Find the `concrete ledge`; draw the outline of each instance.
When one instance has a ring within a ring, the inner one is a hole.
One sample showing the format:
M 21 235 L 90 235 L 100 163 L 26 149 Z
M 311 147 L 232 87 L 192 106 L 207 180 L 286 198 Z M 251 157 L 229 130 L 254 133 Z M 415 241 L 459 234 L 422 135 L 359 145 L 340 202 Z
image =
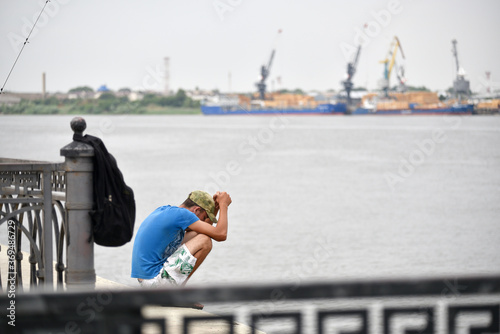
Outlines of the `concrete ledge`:
M 142 314 L 144 318 L 153 319 L 163 319 L 165 320 L 168 333 L 179 334 L 183 333 L 183 318 L 187 316 L 190 317 L 209 317 L 215 315 L 199 310 L 189 308 L 146 306 L 142 308 Z M 228 333 L 229 326 L 221 321 L 198 321 L 190 326 L 190 333 L 197 334 Z M 114 291 L 121 291 L 134 288 L 97 276 L 96 281 L 95 290 Z M 1 244 L 0 259 L 0 274 L 2 285 L 2 294 L 6 292 L 7 286 L 8 262 L 7 252 L 8 246 Z M 29 293 L 30 271 L 28 259 L 30 254 L 23 252 L 22 270 L 23 284 L 23 291 Z M 250 327 L 237 323 L 234 324 L 235 333 L 240 334 L 252 333 Z M 143 332 L 147 334 L 157 333 L 156 329 L 153 324 L 145 325 Z M 66 289 L 64 282 L 63 284 L 63 294 Z M 53 268 L 55 280 L 57 276 Z M 255 333 L 264 334 L 260 330 Z M 55 261 L 52 267 L 55 268 Z M 56 282 L 53 287 L 56 289 Z

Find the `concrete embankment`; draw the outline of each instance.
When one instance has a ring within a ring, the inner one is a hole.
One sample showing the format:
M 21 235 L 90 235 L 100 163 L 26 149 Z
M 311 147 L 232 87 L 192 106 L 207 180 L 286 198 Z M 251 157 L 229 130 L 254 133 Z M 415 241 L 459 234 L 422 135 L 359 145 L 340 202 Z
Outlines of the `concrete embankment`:
M 168 333 L 178 334 L 183 333 L 184 317 L 214 316 L 211 314 L 200 310 L 188 308 L 150 306 L 145 306 L 142 310 L 142 315 L 146 318 L 165 319 Z M 190 326 L 190 333 L 197 334 L 229 333 L 229 326 L 221 321 L 198 321 Z M 95 289 L 109 292 L 117 291 L 121 291 L 132 288 L 128 286 L 97 276 Z M 0 260 L 0 273 L 2 285 L 2 293 L 6 293 L 8 266 L 7 245 L 1 245 Z M 29 254 L 23 252 L 22 270 L 23 286 L 23 291 L 29 291 L 30 272 L 29 267 Z M 251 333 L 251 329 L 247 326 L 238 323 L 234 323 L 235 333 L 240 334 Z M 151 325 L 145 325 L 143 331 L 144 334 L 157 333 L 157 330 Z M 57 274 L 54 270 L 54 278 Z M 263 334 L 263 332 L 257 331 L 257 333 Z

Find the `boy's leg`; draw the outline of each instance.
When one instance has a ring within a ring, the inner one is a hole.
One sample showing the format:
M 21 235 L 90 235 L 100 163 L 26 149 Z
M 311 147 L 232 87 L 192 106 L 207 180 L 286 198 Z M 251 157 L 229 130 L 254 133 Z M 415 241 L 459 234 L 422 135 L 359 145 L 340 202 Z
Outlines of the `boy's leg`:
M 190 230 L 189 230 L 185 233 L 182 243 L 184 244 L 190 240 L 197 235 L 198 235 L 198 232 Z
M 210 252 L 212 248 L 212 239 L 204 234 L 199 234 L 193 231 L 189 231 L 191 232 L 186 233 L 185 238 L 187 237 L 187 241 L 184 243 L 188 249 L 191 254 L 196 258 L 196 262 L 194 267 L 192 271 L 184 283 L 184 285 L 187 281 L 201 264 L 205 259 Z

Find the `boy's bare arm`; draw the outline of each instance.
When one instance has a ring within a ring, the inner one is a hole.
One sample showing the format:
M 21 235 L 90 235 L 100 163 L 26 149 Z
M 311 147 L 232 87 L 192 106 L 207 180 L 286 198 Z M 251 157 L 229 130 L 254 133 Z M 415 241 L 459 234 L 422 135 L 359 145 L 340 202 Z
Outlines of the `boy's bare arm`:
M 214 216 L 217 216 L 219 209 L 219 204 L 217 198 L 220 193 L 221 192 L 217 191 L 216 194 L 213 195 L 213 199 L 215 204 Z

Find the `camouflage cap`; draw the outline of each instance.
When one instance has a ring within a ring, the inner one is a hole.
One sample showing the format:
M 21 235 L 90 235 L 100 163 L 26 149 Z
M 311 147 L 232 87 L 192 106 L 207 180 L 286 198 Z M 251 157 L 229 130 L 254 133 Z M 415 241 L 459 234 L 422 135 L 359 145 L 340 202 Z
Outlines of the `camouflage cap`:
M 201 190 L 198 190 L 191 192 L 188 198 L 206 211 L 208 216 L 213 223 L 217 223 L 217 220 L 214 214 L 215 212 L 215 203 L 212 196 L 206 192 Z

